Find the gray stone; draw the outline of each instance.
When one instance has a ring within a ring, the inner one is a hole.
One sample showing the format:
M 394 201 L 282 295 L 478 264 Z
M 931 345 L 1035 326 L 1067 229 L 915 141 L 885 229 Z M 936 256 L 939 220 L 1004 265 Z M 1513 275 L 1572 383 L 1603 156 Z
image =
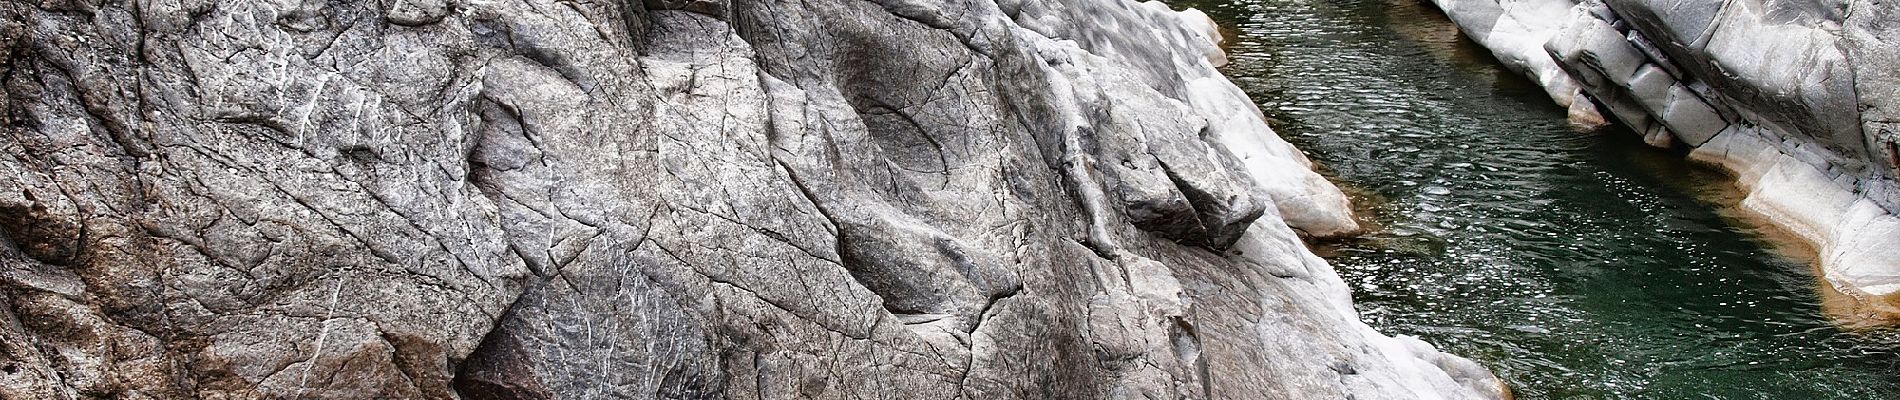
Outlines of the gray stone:
M 1085 0 L 807 0 L 658 0 L 621 2 L 392 0 L 375 2 L 188 1 L 0 2 L 0 214 L 0 397 L 9 398 L 1138 398 L 1501 398 L 1502 384 L 1484 368 L 1415 340 L 1382 336 L 1356 318 L 1343 283 L 1297 234 L 1354 230 L 1343 196 L 1267 128 L 1246 96 L 1212 69 L 1207 27 L 1157 3 Z
M 1644 106 L 1649 114 L 1659 114 L 1667 108 L 1669 97 L 1673 88 L 1678 87 L 1678 81 L 1658 66 L 1653 64 L 1648 64 L 1639 69 L 1632 77 L 1627 87 L 1630 94 Z
M 1639 68 L 1647 62 L 1646 57 L 1605 21 L 1596 18 L 1593 14 L 1578 12 L 1572 14 L 1571 21 L 1565 24 L 1563 29 L 1549 40 L 1544 47 L 1564 63 L 1588 67 L 1595 73 L 1582 80 L 1587 86 L 1626 85 Z
M 1662 122 L 1669 127 L 1671 132 L 1691 146 L 1699 146 L 1727 127 L 1729 123 L 1702 99 L 1681 84 L 1670 87 L 1668 96 L 1661 113 L 1657 115 Z
M 1715 2 L 1676 0 L 1577 0 L 1569 18 L 1517 18 L 1528 31 L 1559 29 L 1545 44 L 1552 59 L 1592 97 L 1608 106 L 1619 120 L 1638 125 L 1649 116 L 1662 120 L 1688 143 L 1699 143 L 1722 128 L 1711 112 L 1724 122 L 1761 125 L 1793 140 L 1782 152 L 1804 144 L 1815 147 L 1812 167 L 1853 173 L 1862 186 L 1890 180 L 1900 169 L 1879 161 L 1884 144 L 1895 141 L 1887 104 L 1896 99 L 1894 62 L 1897 47 L 1886 40 L 1895 25 L 1891 3 L 1850 1 Z M 1468 20 L 1457 13 L 1516 4 L 1515 0 L 1440 0 L 1441 6 L 1460 25 Z M 1890 211 L 1900 210 L 1900 200 L 1877 196 L 1872 199 Z M 1554 90 L 1567 86 L 1564 79 L 1552 79 L 1539 72 L 1536 77 Z M 1666 83 L 1691 90 L 1658 91 Z M 1638 65 L 1627 80 L 1618 78 L 1633 65 Z M 1650 67 L 1667 73 L 1669 79 L 1649 71 Z M 1622 36 L 1622 40 L 1609 40 L 1610 33 Z
M 1674 56 L 1680 58 L 1699 50 L 1714 27 L 1723 9 L 1730 2 L 1695 0 L 1602 0 L 1620 19 L 1628 21 L 1637 29 Z M 1592 1 L 1579 1 L 1579 3 L 1589 3 Z
M 387 18 L 391 23 L 400 25 L 417 26 L 438 22 L 445 18 L 452 10 L 452 6 L 448 0 L 396 0 L 388 7 Z

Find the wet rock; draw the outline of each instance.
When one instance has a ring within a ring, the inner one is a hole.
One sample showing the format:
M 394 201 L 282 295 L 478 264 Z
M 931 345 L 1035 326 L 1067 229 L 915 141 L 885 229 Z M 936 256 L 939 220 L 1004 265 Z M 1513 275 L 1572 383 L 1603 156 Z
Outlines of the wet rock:
M 1596 129 L 1606 125 L 1608 121 L 1584 93 L 1580 77 L 1566 71 L 1565 65 L 1553 59 L 1545 47 L 1562 37 L 1561 21 L 1566 20 L 1574 3 L 1568 0 L 1433 0 L 1469 38 L 1486 47 L 1509 69 L 1530 78 L 1542 86 L 1554 101 L 1568 109 L 1571 122 L 1585 129 Z
M 1900 24 L 1900 13 L 1891 2 L 1865 1 L 1811 2 L 1687 2 L 1636 0 L 1435 0 L 1473 38 L 1508 34 L 1497 26 L 1526 25 L 1516 31 L 1558 32 L 1544 40 L 1548 54 L 1570 78 L 1566 80 L 1534 75 L 1551 90 L 1569 90 L 1569 81 L 1583 85 L 1581 90 L 1656 146 L 1685 144 L 1693 149 L 1691 157 L 1728 167 L 1751 193 L 1743 206 L 1810 241 L 1820 252 L 1824 274 L 1841 292 L 1859 296 L 1887 314 L 1900 309 L 1889 301 L 1900 289 L 1888 277 L 1900 275 L 1900 258 L 1870 256 L 1855 247 L 1898 240 L 1885 227 L 1900 209 L 1895 180 L 1900 171 L 1900 139 L 1889 124 L 1898 98 L 1895 62 L 1900 50 L 1887 34 Z M 1478 40 L 1496 51 L 1522 53 L 1493 41 Z M 1875 211 L 1849 211 L 1856 201 L 1864 201 Z

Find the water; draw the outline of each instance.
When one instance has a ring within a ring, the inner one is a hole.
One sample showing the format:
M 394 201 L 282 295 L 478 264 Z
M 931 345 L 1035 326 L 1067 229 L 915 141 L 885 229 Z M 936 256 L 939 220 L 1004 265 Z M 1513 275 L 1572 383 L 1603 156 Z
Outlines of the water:
M 1777 252 L 1771 233 L 1750 228 L 1730 210 L 1738 196 L 1720 173 L 1686 163 L 1679 152 L 1649 148 L 1628 131 L 1579 132 L 1565 124 L 1565 114 L 1533 84 L 1502 69 L 1486 51 L 1463 39 L 1438 12 L 1414 0 L 1176 0 L 1212 14 L 1228 31 L 1232 64 L 1226 71 L 1259 102 L 1277 128 L 1344 185 L 1379 228 L 1367 236 L 1322 249 L 1346 279 L 1366 320 L 1387 333 L 1413 335 L 1485 364 L 1507 379 L 1522 399 L 1644 398 L 1649 399 L 1900 399 L 1900 336 L 1885 330 L 1839 328 L 1827 318 L 1812 268 L 1796 248 Z

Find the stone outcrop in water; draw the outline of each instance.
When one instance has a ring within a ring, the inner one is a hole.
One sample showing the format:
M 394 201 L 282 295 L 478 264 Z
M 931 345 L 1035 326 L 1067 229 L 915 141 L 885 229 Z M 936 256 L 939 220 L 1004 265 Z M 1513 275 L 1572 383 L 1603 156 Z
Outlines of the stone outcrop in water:
M 1488 371 L 1413 339 L 1384 337 L 1357 320 L 1342 282 L 1299 239 L 1355 230 L 1342 195 L 1269 130 L 1250 101 L 1211 67 L 1220 58 L 1207 19 L 1152 3 L 1092 0 L 650 0 L 638 2 L 399 0 L 363 1 L 0 1 L 0 130 L 0 237 L 0 398 L 923 398 L 1496 398 L 1502 389 Z
M 1741 205 L 1815 245 L 1825 278 L 1838 290 L 1862 299 L 1868 316 L 1900 314 L 1900 217 L 1900 187 L 1895 180 L 1900 161 L 1900 58 L 1900 4 L 1868 0 L 1791 1 L 1527 0 L 1433 0 L 1468 36 L 1494 50 L 1501 60 L 1534 76 L 1555 94 L 1580 92 L 1656 146 L 1688 146 L 1692 158 L 1718 164 L 1735 173 L 1748 195 Z

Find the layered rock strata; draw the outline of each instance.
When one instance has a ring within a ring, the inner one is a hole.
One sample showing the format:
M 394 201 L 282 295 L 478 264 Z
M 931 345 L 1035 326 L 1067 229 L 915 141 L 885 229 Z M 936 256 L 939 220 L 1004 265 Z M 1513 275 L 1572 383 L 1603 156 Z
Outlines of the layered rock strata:
M 1356 230 L 1341 194 L 1269 130 L 1249 99 L 1211 67 L 1220 57 L 1206 19 L 1153 3 L 1112 0 L 649 0 L 641 2 L 397 0 L 361 1 L 0 1 L 0 238 L 0 398 L 142 398 L 983 398 L 1499 398 L 1503 389 L 1486 370 L 1413 339 L 1382 336 L 1356 319 L 1343 283 L 1300 239 Z
M 1719 165 L 1734 173 L 1747 195 L 1741 206 L 1796 235 L 1816 248 L 1823 277 L 1836 289 L 1861 300 L 1860 318 L 1887 319 L 1900 314 L 1900 268 L 1900 188 L 1894 181 L 1900 169 L 1900 118 L 1900 44 L 1891 41 L 1900 30 L 1900 4 L 1866 0 L 1781 1 L 1533 0 L 1434 0 L 1468 36 L 1493 49 L 1502 61 L 1534 76 L 1556 95 L 1574 92 L 1587 95 L 1596 106 L 1658 146 L 1690 148 L 1690 158 Z

